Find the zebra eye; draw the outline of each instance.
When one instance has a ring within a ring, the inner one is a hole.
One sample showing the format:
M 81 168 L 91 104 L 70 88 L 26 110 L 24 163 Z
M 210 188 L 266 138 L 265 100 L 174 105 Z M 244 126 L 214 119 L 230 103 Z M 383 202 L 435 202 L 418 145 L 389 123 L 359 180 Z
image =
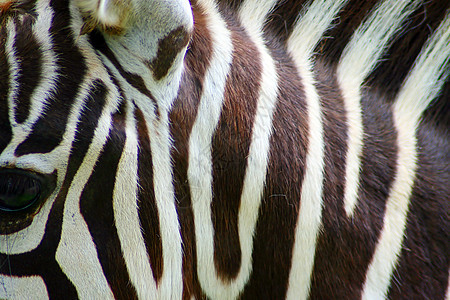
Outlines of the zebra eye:
M 41 194 L 41 182 L 36 178 L 27 174 L 13 172 L 13 171 L 0 173 L 0 211 L 5 211 L 10 212 L 21 211 L 33 205 L 39 198 Z

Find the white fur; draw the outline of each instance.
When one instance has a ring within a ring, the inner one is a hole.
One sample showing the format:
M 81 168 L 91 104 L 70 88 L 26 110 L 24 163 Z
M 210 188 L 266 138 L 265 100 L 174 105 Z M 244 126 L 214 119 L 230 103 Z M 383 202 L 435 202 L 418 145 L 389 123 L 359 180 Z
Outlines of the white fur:
M 208 27 L 211 33 L 213 51 L 210 65 L 207 70 L 204 82 L 203 93 L 201 97 L 196 120 L 193 126 L 189 142 L 189 157 L 188 178 L 191 194 L 193 212 L 194 216 L 197 258 L 197 269 L 199 281 L 203 291 L 212 299 L 227 299 L 235 298 L 241 289 L 229 290 L 217 275 L 214 262 L 213 228 L 211 216 L 212 186 L 212 166 L 211 147 L 212 137 L 219 120 L 224 98 L 224 91 L 226 80 L 232 60 L 232 41 L 225 22 L 219 14 L 215 3 L 210 0 L 202 0 L 197 2 L 206 15 Z
M 322 2 L 316 1 L 311 4 L 304 15 L 299 18 L 288 41 L 288 50 L 295 63 L 303 84 L 308 108 L 309 128 L 308 146 L 305 175 L 302 185 L 302 190 L 299 214 L 295 232 L 295 243 L 294 243 L 292 264 L 289 277 L 289 288 L 287 292 L 287 299 L 304 299 L 308 297 L 312 271 L 314 262 L 316 241 L 321 225 L 323 176 L 324 160 L 324 149 L 322 115 L 319 96 L 316 89 L 314 76 L 312 70 L 312 60 L 313 50 L 321 39 L 335 17 L 346 1 L 328 1 Z
M 441 89 L 449 72 L 450 50 L 450 16 L 448 13 L 445 19 L 424 47 L 413 68 L 410 72 L 401 89 L 394 105 L 394 119 L 398 134 L 397 141 L 398 148 L 397 173 L 387 201 L 382 232 L 366 277 L 363 296 L 364 299 L 380 299 L 385 298 L 393 275 L 402 246 L 407 219 L 409 205 L 416 174 L 417 164 L 417 140 L 415 132 L 423 112 L 436 97 Z
M 111 63 L 103 56 L 104 62 L 113 72 L 118 79 L 128 99 L 135 101 L 136 105 L 143 113 L 148 128 L 153 165 L 154 179 L 154 189 L 160 225 L 164 268 L 162 276 L 157 285 L 152 276 L 150 265 L 146 263 L 136 267 L 144 256 L 145 249 L 142 234 L 136 231 L 132 234 L 121 222 L 132 223 L 138 226 L 137 212 L 131 207 L 125 209 L 122 202 L 126 197 L 129 201 L 136 202 L 135 193 L 136 184 L 134 158 L 137 147 L 133 130 L 128 127 L 130 136 L 127 142 L 126 151 L 121 159 L 120 166 L 124 173 L 117 175 L 119 179 L 115 194 L 115 211 L 116 223 L 120 230 L 119 236 L 130 278 L 137 291 L 138 295 L 147 298 L 151 296 L 160 299 L 182 298 L 182 259 L 181 238 L 174 197 L 172 168 L 170 160 L 171 140 L 169 130 L 168 112 L 178 91 L 186 48 L 181 50 L 167 76 L 159 81 L 153 78 L 153 74 L 143 62 L 152 60 L 156 55 L 159 40 L 163 38 L 171 31 L 182 25 L 189 33 L 193 27 L 192 13 L 188 1 L 184 0 L 176 1 L 165 1 L 133 1 L 133 14 L 135 18 L 129 25 L 123 36 L 105 36 L 107 42 L 125 70 L 140 75 L 144 80 L 147 89 L 151 91 L 157 103 L 160 115 L 159 119 L 156 118 L 155 111 L 156 107 L 149 98 L 139 92 L 122 79 Z M 125 191 L 130 192 L 135 197 L 130 197 Z M 129 245 L 135 245 L 132 250 Z M 126 173 L 130 175 L 127 179 Z
M 44 100 L 50 91 L 54 89 L 56 76 L 50 75 L 44 75 L 36 91 L 32 95 L 30 116 L 24 124 L 17 124 L 13 129 L 13 139 L 0 156 L 1 165 L 9 165 L 14 162 L 14 167 L 33 170 L 40 173 L 50 174 L 57 170 L 58 175 L 56 189 L 49 197 L 30 226 L 16 233 L 3 236 L 5 243 L 0 243 L 0 253 L 18 254 L 28 252 L 36 248 L 39 244 L 43 236 L 49 212 L 58 193 L 66 173 L 67 164 L 70 153 L 70 148 L 74 138 L 76 125 L 80 117 L 80 112 L 88 95 L 89 89 L 93 79 L 100 77 L 107 78 L 106 72 L 98 73 L 99 63 L 91 63 L 88 72 L 87 79 L 83 82 L 74 104 L 68 116 L 67 129 L 64 133 L 61 144 L 48 154 L 30 154 L 15 158 L 14 152 L 18 145 L 25 140 L 31 130 L 33 125 L 43 112 Z M 44 56 L 44 73 L 53 73 L 57 71 L 53 62 L 54 54 L 50 49 L 51 45 L 48 34 L 53 13 L 46 1 L 39 1 L 37 7 L 39 17 L 37 22 L 40 26 L 35 30 L 35 34 L 42 44 L 47 46 Z M 87 40 L 80 38 L 80 49 L 92 62 L 99 61 L 94 53 L 85 50 L 89 48 Z M 7 245 L 14 241 L 13 248 Z M 111 82 L 108 87 L 112 87 Z
M 184 26 L 187 30 L 191 30 L 193 25 L 191 8 L 183 1 L 167 3 L 163 1 L 156 1 L 150 4 L 146 2 L 142 2 L 142 11 L 146 16 L 142 17 L 143 23 L 130 28 L 123 38 L 117 37 L 111 37 L 108 42 L 125 69 L 142 76 L 148 89 L 152 92 L 158 105 L 160 116 L 158 121 L 155 114 L 155 107 L 149 99 L 121 80 L 121 84 L 127 97 L 134 100 L 143 113 L 148 127 L 152 156 L 154 189 L 160 225 L 163 257 L 163 273 L 156 289 L 156 299 L 181 299 L 183 286 L 182 281 L 182 261 L 181 236 L 179 230 L 179 223 L 175 203 L 172 169 L 170 158 L 171 142 L 169 127 L 168 112 L 177 94 L 182 73 L 183 59 L 186 49 L 182 49 L 178 55 L 171 69 L 166 77 L 158 81 L 154 79 L 148 68 L 140 63 L 144 60 L 151 60 L 156 54 L 158 41 L 171 31 L 180 26 Z M 143 278 L 151 274 L 144 274 L 145 270 L 129 268 L 130 276 L 135 279 L 136 288 L 141 290 L 137 292 L 146 295 L 152 293 L 152 287 L 145 291 Z M 145 25 L 145 30 L 141 28 Z
M 109 76 L 103 69 L 99 68 L 100 64 L 95 53 L 91 52 L 87 41 L 83 36 L 77 40 L 81 51 L 91 62 L 88 67 L 87 78 L 83 83 L 76 101 L 69 118 L 68 128 L 74 128 L 80 117 L 81 110 L 88 95 L 89 88 L 95 78 L 102 78 L 108 89 L 105 107 L 100 117 L 97 127 L 94 132 L 94 138 L 79 169 L 75 175 L 67 193 L 63 216 L 61 239 L 56 252 L 56 260 L 65 274 L 74 285 L 80 298 L 85 299 L 93 298 L 112 299 L 113 295 L 104 275 L 97 254 L 96 248 L 86 223 L 80 211 L 80 197 L 83 190 L 92 173 L 99 156 L 107 139 L 111 125 L 111 115 L 117 108 L 120 97 L 118 92 L 114 86 L 109 80 Z M 67 129 L 64 135 L 64 141 L 61 146 L 55 149 L 61 151 L 60 155 L 67 155 L 71 152 L 67 149 L 61 149 L 68 141 L 73 142 L 75 131 Z M 75 30 L 81 26 L 81 19 L 74 19 L 72 25 Z M 76 9 L 71 5 L 72 12 Z
M 126 143 L 118 166 L 113 200 L 114 208 L 114 217 L 124 259 L 130 276 L 130 280 L 136 290 L 137 294 L 140 299 L 150 299 L 156 295 L 156 282 L 152 275 L 152 271 L 143 236 L 141 230 L 141 226 L 139 218 L 137 197 L 138 185 L 137 169 L 138 165 L 138 147 L 136 127 L 136 123 L 133 116 L 134 110 L 130 109 L 127 110 L 126 129 Z M 148 199 L 141 199 L 142 203 Z
M 37 276 L 24 277 L 8 276 L 0 275 L 0 299 L 15 299 L 19 300 L 26 299 L 33 299 L 40 300 L 49 299 L 45 283 L 41 277 Z
M 15 36 L 14 27 L 8 24 L 7 27 L 9 30 L 6 47 L 13 77 L 10 84 L 11 90 L 8 99 L 10 108 L 9 113 L 13 136 L 11 141 L 8 146 L 4 149 L 0 156 L 0 166 L 15 166 L 20 168 L 29 169 L 48 174 L 55 170 L 55 166 L 44 160 L 29 160 L 21 158 L 17 158 L 14 154 L 16 147 L 25 140 L 34 124 L 42 112 L 44 103 L 43 100 L 48 90 L 52 88 L 52 83 L 48 83 L 45 79 L 50 81 L 55 78 L 43 74 L 44 79 L 38 86 L 36 91 L 32 96 L 30 116 L 24 124 L 17 124 L 14 119 L 15 105 L 13 100 L 17 92 L 17 86 L 16 79 L 18 66 L 14 55 L 13 42 L 13 37 Z M 49 199 L 40 212 L 33 220 L 32 224 L 25 229 L 13 234 L 8 235 L 4 235 L 0 237 L 4 242 L 0 243 L 0 253 L 18 254 L 30 251 L 38 246 L 43 236 L 48 215 L 56 193 L 56 191 Z M 39 17 L 37 23 L 42 25 L 34 31 L 39 41 L 44 44 L 51 45 L 47 36 L 53 12 L 48 6 L 48 2 L 42 1 L 37 4 L 37 9 Z M 54 73 L 55 69 L 53 62 L 52 52 L 43 55 L 43 63 L 44 73 Z
M 348 126 L 348 147 L 346 165 L 346 181 L 344 199 L 345 210 L 348 217 L 352 216 L 357 205 L 362 147 L 364 134 L 360 104 L 361 98 L 360 92 L 363 82 L 379 61 L 385 49 L 392 37 L 401 27 L 404 21 L 409 15 L 418 5 L 420 1 L 414 0 L 415 1 L 404 0 L 396 1 L 384 0 L 362 25 L 355 32 L 343 52 L 337 71 L 338 79 L 344 100 L 345 108 L 347 112 Z
M 182 261 L 181 236 L 179 230 L 179 224 L 178 217 L 176 212 L 172 170 L 170 159 L 171 140 L 169 131 L 168 108 L 164 103 L 159 102 L 160 98 L 156 98 L 160 109 L 160 118 L 158 121 L 155 114 L 155 107 L 149 99 L 131 86 L 121 77 L 110 62 L 104 57 L 104 62 L 113 72 L 118 79 L 128 99 L 132 99 L 143 113 L 148 128 L 152 155 L 154 178 L 153 177 L 155 195 L 160 224 L 163 258 L 163 263 L 164 267 L 162 277 L 158 283 L 156 294 L 156 299 L 177 299 L 182 297 Z M 149 286 L 147 290 L 142 286 L 144 277 L 151 276 L 151 269 L 144 267 L 137 269 L 132 267 L 135 261 L 130 258 L 131 254 L 127 254 L 128 256 L 127 266 L 134 284 L 137 289 L 142 289 L 137 293 L 146 295 L 152 292 L 153 287 Z M 168 95 L 175 97 L 176 92 L 169 91 Z M 123 236 L 120 243 L 127 243 Z M 172 102 L 174 100 L 167 98 L 168 102 Z
M 268 15 L 273 9 L 277 2 L 276 0 L 268 0 L 264 1 L 252 0 L 245 0 L 241 5 L 239 12 L 239 16 L 241 21 L 247 32 L 251 35 L 252 39 L 256 44 L 259 50 L 263 50 L 264 56 L 269 54 L 267 49 L 264 45 L 264 41 L 262 35 L 263 27 L 265 24 Z
M 123 28 L 128 20 L 129 15 L 130 11 L 130 1 L 106 0 L 76 0 L 75 2 L 78 7 L 83 14 L 90 17 L 102 27 L 110 27 Z
M 255 118 L 252 131 L 251 142 L 247 159 L 247 167 L 245 175 L 238 218 L 238 224 L 239 238 L 241 250 L 241 267 L 236 277 L 233 282 L 229 283 L 227 288 L 233 291 L 231 295 L 235 296 L 238 291 L 241 292 L 248 281 L 252 271 L 253 238 L 259 213 L 267 171 L 267 166 L 269 158 L 270 142 L 270 137 L 272 133 L 272 121 L 278 94 L 278 80 L 277 71 L 273 60 L 262 36 L 262 28 L 268 15 L 275 5 L 277 1 L 265 1 L 264 5 L 256 0 L 248 0 L 243 3 L 239 13 L 240 19 L 248 34 L 251 40 L 256 46 L 260 55 L 262 69 L 260 87 Z
M 164 272 L 158 286 L 157 295 L 157 299 L 180 299 L 182 296 L 183 285 L 182 280 L 182 243 L 179 225 L 178 215 L 176 209 L 176 202 L 174 190 L 172 168 L 170 155 L 171 143 L 169 128 L 168 112 L 166 110 L 161 116 L 160 122 L 158 122 L 153 126 L 149 126 L 149 135 L 151 139 L 150 143 L 152 154 L 154 181 L 154 189 L 160 224 L 160 229 L 162 244 Z M 151 120 L 147 118 L 147 124 L 151 124 Z
M 450 299 L 450 270 L 449 268 L 449 273 L 447 287 L 445 299 L 447 300 Z
M 113 2 L 109 0 L 99 0 L 98 3 L 98 18 L 100 22 L 106 25 L 119 25 L 121 21 L 119 13 L 117 9 L 114 9 L 116 6 L 110 2 Z
M 156 80 L 148 67 L 143 62 L 148 61 L 152 61 L 157 55 L 159 41 L 165 37 L 172 31 L 181 26 L 188 32 L 193 31 L 193 18 L 191 9 L 187 0 L 183 0 L 171 1 L 167 0 L 151 1 L 141 1 L 135 0 L 133 5 L 135 10 L 140 12 L 133 12 L 139 20 L 131 24 L 124 34 L 119 36 L 105 36 L 108 44 L 125 70 L 140 75 L 144 79 L 147 89 L 152 92 L 157 101 L 159 106 L 169 110 L 177 94 L 183 68 L 183 60 L 187 47 L 181 50 L 175 59 L 173 64 L 168 73 L 162 80 Z
M 44 55 L 44 75 L 41 83 L 33 95 L 31 104 L 32 112 L 25 125 L 16 126 L 12 117 L 14 112 L 12 102 L 15 92 L 14 87 L 10 96 L 10 118 L 14 128 L 12 141 L 0 158 L 3 166 L 14 163 L 16 167 L 27 168 L 43 173 L 50 173 L 58 169 L 58 179 L 57 188 L 28 228 L 12 235 L 2 236 L 4 242 L 0 243 L 0 252 L 11 254 L 17 254 L 30 251 L 38 246 L 42 238 L 50 209 L 66 173 L 67 162 L 77 123 L 92 80 L 101 77 L 109 88 L 108 107 L 102 115 L 92 144 L 79 171 L 76 175 L 68 192 L 64 215 L 61 241 L 58 247 L 56 258 L 62 269 L 74 284 L 81 298 L 100 297 L 112 297 L 111 291 L 107 283 L 97 257 L 96 250 L 86 224 L 79 211 L 79 196 L 91 173 L 108 134 L 110 123 L 110 115 L 116 108 L 119 97 L 117 91 L 108 80 L 109 76 L 104 72 L 98 72 L 100 64 L 95 53 L 89 51 L 89 46 L 85 36 L 78 37 L 77 41 L 83 54 L 90 62 L 86 81 L 82 85 L 73 108 L 69 115 L 68 124 L 61 145 L 48 154 L 31 154 L 15 159 L 14 150 L 28 135 L 34 123 L 42 113 L 44 105 L 43 100 L 47 94 L 54 86 L 55 77 L 46 74 L 55 74 L 54 59 L 50 41 L 47 36 L 53 12 L 48 7 L 48 2 L 40 1 L 38 5 L 39 17 L 36 35 L 41 43 L 49 47 Z M 181 74 L 184 51 L 180 53 L 167 77 L 159 82 L 148 84 L 155 93 L 162 115 L 160 124 L 153 124 L 155 117 L 151 101 L 128 86 L 127 91 L 143 110 L 148 124 L 152 124 L 150 137 L 158 137 L 151 149 L 155 162 L 155 192 L 160 213 L 164 256 L 164 273 L 158 291 L 160 299 L 168 299 L 170 294 L 180 299 L 182 291 L 181 269 L 182 265 L 181 240 L 175 206 L 170 161 L 170 142 L 168 126 L 168 109 L 176 95 Z M 192 30 L 192 16 L 188 4 L 173 4 L 160 9 L 179 14 L 174 17 L 186 23 L 187 30 Z M 134 270 L 129 276 L 134 279 L 139 294 L 147 291 L 141 278 L 151 273 L 136 271 Z M 76 18 L 75 8 L 71 6 L 73 16 L 72 25 L 74 32 L 78 32 L 81 27 L 81 18 Z M 14 68 L 14 60 L 12 48 L 12 39 L 10 39 L 9 57 L 12 61 L 13 74 L 17 73 Z M 168 30 L 180 23 L 166 23 Z M 184 13 L 180 16 L 177 9 L 183 9 Z M 157 31 L 162 37 L 166 32 Z M 153 79 L 147 76 L 147 83 Z M 124 87 L 128 83 L 120 82 Z M 125 241 L 122 234 L 121 242 Z M 124 54 L 129 58 L 129 53 Z M 84 261 L 80 266 L 79 261 Z
M 337 1 L 323 0 L 321 1 L 313 1 L 308 7 L 304 7 L 298 18 L 288 41 L 288 50 L 293 55 L 297 65 L 303 66 L 305 62 L 309 61 L 308 66 L 310 68 L 313 52 L 318 42 L 324 38 L 325 31 L 329 29 L 340 10 L 349 0 L 339 0 Z
M 108 135 L 111 124 L 111 111 L 102 114 L 95 132 L 94 141 L 90 146 L 82 163 L 71 184 L 67 194 L 64 209 L 61 238 L 56 253 L 56 259 L 62 270 L 77 289 L 78 294 L 80 298 L 91 299 L 100 297 L 103 299 L 113 299 L 112 293 L 104 275 L 98 257 L 95 245 L 92 240 L 88 227 L 81 214 L 80 209 L 80 197 L 83 190 L 93 171 L 96 162 L 101 152 Z

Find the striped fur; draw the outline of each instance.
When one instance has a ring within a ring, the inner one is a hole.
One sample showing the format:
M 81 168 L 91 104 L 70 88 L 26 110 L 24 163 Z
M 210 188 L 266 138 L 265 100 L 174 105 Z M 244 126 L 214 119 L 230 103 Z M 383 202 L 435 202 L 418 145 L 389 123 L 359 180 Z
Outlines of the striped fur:
M 193 0 L 121 1 L 117 0 L 0 0 L 0 299 L 47 298 L 118 299 L 284 299 L 444 299 L 449 297 L 450 239 L 449 199 L 450 175 L 449 139 L 450 57 L 450 4 L 442 0 L 361 1 Z M 18 178 L 34 178 L 41 183 L 39 199 L 25 210 L 13 212 L 1 210 L 7 186 L 20 185 L 10 178 L 14 171 Z

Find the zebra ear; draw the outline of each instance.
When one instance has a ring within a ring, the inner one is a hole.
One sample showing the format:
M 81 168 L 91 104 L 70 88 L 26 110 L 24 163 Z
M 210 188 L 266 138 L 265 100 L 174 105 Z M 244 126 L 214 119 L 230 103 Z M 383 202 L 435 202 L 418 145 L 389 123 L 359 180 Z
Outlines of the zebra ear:
M 121 0 L 76 0 L 76 3 L 82 14 L 85 20 L 84 24 L 81 30 L 82 35 L 83 34 L 87 33 L 98 27 L 106 32 L 114 34 L 120 34 L 125 29 L 132 5 L 131 1 Z
M 192 14 L 190 7 L 189 0 L 93 0 L 74 0 L 84 19 L 84 24 L 81 30 L 82 34 L 90 32 L 97 27 L 107 33 L 118 34 L 135 25 L 131 20 L 137 21 L 150 29 L 162 32 L 167 31 L 165 27 L 173 27 L 173 25 L 179 25 L 190 31 L 193 25 Z M 157 28 L 159 23 L 164 28 Z
M 132 55 L 133 64 L 137 61 L 145 62 L 148 68 L 152 71 L 154 80 L 158 81 L 164 78 L 168 78 L 176 71 L 180 71 L 184 54 L 193 31 L 193 14 L 189 0 L 73 0 L 84 18 L 80 33 L 88 33 L 95 28 L 100 29 L 108 45 L 124 62 Z

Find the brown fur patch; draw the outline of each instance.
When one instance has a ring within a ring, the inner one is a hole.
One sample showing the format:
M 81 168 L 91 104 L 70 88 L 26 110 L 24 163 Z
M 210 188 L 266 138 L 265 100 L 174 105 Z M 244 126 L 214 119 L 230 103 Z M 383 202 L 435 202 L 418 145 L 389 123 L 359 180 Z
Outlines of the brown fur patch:
M 14 1 L 0 1 L 0 15 L 6 14 L 13 6 L 14 5 Z
M 189 185 L 187 179 L 188 158 L 189 152 L 188 146 L 189 138 L 195 119 L 203 86 L 204 78 L 207 69 L 210 63 L 212 52 L 211 46 L 212 44 L 210 32 L 207 27 L 206 15 L 200 10 L 193 0 L 193 9 L 195 25 L 191 41 L 185 59 L 185 68 L 178 96 L 174 103 L 173 109 L 170 114 L 170 131 L 176 145 L 172 151 L 172 155 L 174 163 L 174 178 L 176 199 L 178 200 L 177 211 L 179 215 L 183 249 L 183 299 L 192 299 L 192 295 L 197 299 L 204 299 L 206 298 L 201 289 L 197 275 L 197 262 L 195 238 L 195 224 L 194 224 Z
M 190 34 L 181 26 L 176 29 L 170 32 L 166 37 L 159 41 L 157 55 L 151 62 L 148 62 L 148 65 L 152 72 L 156 80 L 160 80 L 166 76 L 174 61 L 176 57 L 180 52 L 187 44 L 190 38 Z
M 218 274 L 225 281 L 231 280 L 237 276 L 241 266 L 241 248 L 238 230 L 238 219 L 242 190 L 244 182 L 249 151 L 260 86 L 261 70 L 260 55 L 256 47 L 242 28 L 236 22 L 229 20 L 228 27 L 232 33 L 233 53 L 233 58 L 230 71 L 227 78 L 223 107 L 221 115 L 212 143 L 213 175 L 213 201 L 211 207 L 214 232 L 214 259 Z

